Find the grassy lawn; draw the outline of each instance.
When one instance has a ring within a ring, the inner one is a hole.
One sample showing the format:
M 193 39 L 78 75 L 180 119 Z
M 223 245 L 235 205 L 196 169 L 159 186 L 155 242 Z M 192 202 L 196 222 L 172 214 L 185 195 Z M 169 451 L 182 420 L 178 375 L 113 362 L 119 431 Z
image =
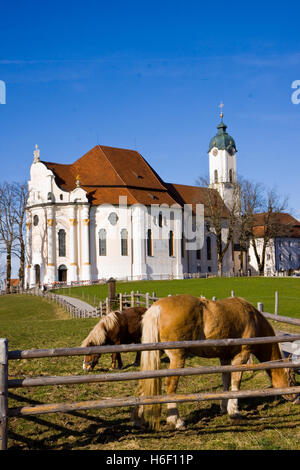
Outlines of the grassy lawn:
M 94 449 L 101 450 L 138 450 L 147 449 L 152 450 L 241 449 L 300 449 L 300 407 L 278 397 L 263 399 L 243 399 L 240 403 L 243 419 L 237 421 L 220 414 L 218 401 L 192 403 L 179 405 L 179 409 L 186 422 L 186 430 L 172 431 L 167 428 L 165 421 L 166 414 L 164 406 L 162 430 L 156 433 L 141 431 L 133 428 L 130 417 L 131 408 L 120 408 L 39 415 L 25 418 L 10 418 L 8 442 L 10 450 L 34 449 L 45 450 Z M 98 319 L 70 319 L 66 313 L 54 304 L 38 297 L 11 295 L 0 297 L 0 336 L 9 338 L 9 349 L 72 347 L 78 346 Z M 29 404 L 67 402 L 134 395 L 136 390 L 136 381 L 128 382 L 10 389 L 9 407 L 22 406 Z M 55 358 L 9 361 L 9 378 L 43 375 L 75 375 L 82 374 L 82 357 Z M 180 380 L 178 393 L 222 390 L 221 375 L 214 375 L 185 377 Z M 269 386 L 268 376 L 262 371 L 243 374 L 242 389 L 265 388 Z M 111 362 L 110 355 L 104 355 L 93 373 L 107 372 Z M 186 366 L 218 364 L 217 360 L 208 360 L 200 358 L 191 358 L 187 360 Z M 139 370 L 132 366 L 135 354 L 128 353 L 123 355 L 126 371 Z M 156 291 L 159 296 L 169 293 L 166 283 L 156 283 Z M 175 289 L 185 285 L 197 288 L 195 281 L 174 281 Z M 212 289 L 207 296 L 217 293 Z M 168 363 L 163 363 L 161 367 L 167 367 Z M 126 285 L 127 292 L 131 289 Z
M 150 292 L 151 295 L 154 291 L 159 298 L 171 294 L 189 294 L 197 296 L 203 295 L 210 299 L 215 295 L 218 299 L 230 296 L 233 289 L 236 296 L 243 297 L 256 306 L 258 302 L 263 302 L 265 312 L 274 313 L 275 303 L 275 291 L 279 292 L 279 314 L 300 318 L 300 278 L 272 278 L 247 277 L 243 278 L 218 278 L 157 281 L 125 282 L 117 282 L 117 293 L 128 293 L 137 290 L 142 293 Z M 99 302 L 107 297 L 107 285 L 95 285 L 91 286 L 67 288 L 54 291 L 57 293 L 61 293 L 82 299 L 91 304 L 97 306 Z

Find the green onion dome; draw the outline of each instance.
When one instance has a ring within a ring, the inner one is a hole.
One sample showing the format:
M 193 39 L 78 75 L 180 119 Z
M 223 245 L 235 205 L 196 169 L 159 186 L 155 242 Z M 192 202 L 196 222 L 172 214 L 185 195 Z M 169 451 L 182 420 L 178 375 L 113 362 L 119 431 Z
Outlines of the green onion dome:
M 214 147 L 215 147 L 220 150 L 226 150 L 232 152 L 234 151 L 237 152 L 236 145 L 234 140 L 226 131 L 227 127 L 223 122 L 221 119 L 221 123 L 217 126 L 218 130 L 218 132 L 210 141 L 209 147 L 209 151 Z

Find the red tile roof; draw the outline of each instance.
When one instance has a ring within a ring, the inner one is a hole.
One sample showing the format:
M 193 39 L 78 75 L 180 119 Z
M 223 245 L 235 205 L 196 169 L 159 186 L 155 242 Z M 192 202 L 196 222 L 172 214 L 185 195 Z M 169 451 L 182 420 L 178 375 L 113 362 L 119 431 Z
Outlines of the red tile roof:
M 139 203 L 146 205 L 157 204 L 166 204 L 170 206 L 177 204 L 192 204 L 195 210 L 195 204 L 200 203 L 207 205 L 207 188 L 174 184 L 164 182 L 150 165 L 146 161 L 138 151 L 116 148 L 98 145 L 92 149 L 73 163 L 68 165 L 49 162 L 42 162 L 54 173 L 56 183 L 62 190 L 71 191 L 76 187 L 76 178 L 79 174 L 81 187 L 87 192 L 87 197 L 92 205 L 98 205 L 106 203 L 113 204 L 119 204 L 119 196 L 126 196 L 128 205 Z M 217 191 L 214 193 L 223 206 L 225 218 L 227 214 L 227 210 Z
M 275 230 L 279 233 L 275 236 L 281 236 L 293 238 L 300 238 L 300 222 L 288 213 L 276 213 L 272 215 L 271 222 L 272 225 L 278 225 L 277 230 Z M 267 220 L 267 213 L 266 212 L 260 213 L 254 215 L 254 224 L 253 233 L 256 238 L 261 238 L 264 236 Z

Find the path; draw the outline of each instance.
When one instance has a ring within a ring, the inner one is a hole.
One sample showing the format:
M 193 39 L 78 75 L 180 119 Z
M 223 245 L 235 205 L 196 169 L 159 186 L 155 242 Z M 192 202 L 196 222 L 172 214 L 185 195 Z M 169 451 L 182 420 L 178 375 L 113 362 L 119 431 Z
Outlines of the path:
M 90 312 L 95 311 L 95 307 L 94 307 L 86 302 L 77 298 L 72 297 L 63 295 L 56 295 L 66 301 L 75 307 L 80 309 L 85 310 Z

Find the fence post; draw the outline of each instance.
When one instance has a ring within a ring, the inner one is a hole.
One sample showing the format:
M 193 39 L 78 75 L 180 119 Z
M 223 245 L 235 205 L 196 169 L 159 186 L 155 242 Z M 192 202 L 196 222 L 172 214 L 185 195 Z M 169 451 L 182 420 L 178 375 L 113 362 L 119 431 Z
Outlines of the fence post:
M 278 306 L 279 300 L 278 291 L 276 291 L 275 294 L 275 315 L 278 315 Z
M 121 312 L 123 309 L 123 304 L 122 293 L 119 293 L 119 308 Z
M 131 307 L 134 307 L 134 291 L 131 291 Z
M 149 298 L 149 294 L 147 291 L 146 296 L 145 303 L 145 307 L 148 309 L 150 307 Z
M 231 293 L 231 297 L 235 297 L 235 293 L 232 289 Z
M 263 303 L 259 302 L 257 304 L 257 309 L 261 312 L 265 311 L 264 310 L 264 306 Z
M 8 342 L 6 338 L 1 338 L 0 341 L 0 427 L 0 450 L 7 450 L 7 430 L 8 408 Z

